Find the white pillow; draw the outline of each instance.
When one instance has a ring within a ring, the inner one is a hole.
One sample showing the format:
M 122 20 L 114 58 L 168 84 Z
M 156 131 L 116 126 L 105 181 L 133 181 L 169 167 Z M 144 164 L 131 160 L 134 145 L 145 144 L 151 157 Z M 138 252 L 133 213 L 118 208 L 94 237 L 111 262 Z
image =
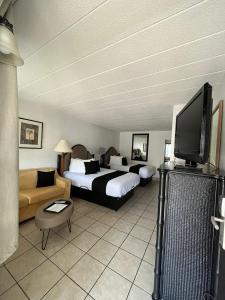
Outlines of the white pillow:
M 75 159 L 71 158 L 70 162 L 69 171 L 72 172 L 85 174 L 85 167 L 84 162 L 88 162 L 94 159 L 83 160 L 81 159 Z
M 120 156 L 110 156 L 110 165 L 117 165 L 121 166 L 122 164 L 122 158 L 124 157 Z

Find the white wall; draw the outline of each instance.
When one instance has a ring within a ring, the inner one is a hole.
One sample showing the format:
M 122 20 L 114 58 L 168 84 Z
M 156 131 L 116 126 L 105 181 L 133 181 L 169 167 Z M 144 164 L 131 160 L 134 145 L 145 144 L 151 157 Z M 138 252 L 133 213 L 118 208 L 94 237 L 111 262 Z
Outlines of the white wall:
M 31 119 L 44 122 L 43 139 L 43 149 L 19 149 L 19 168 L 21 169 L 50 166 L 51 167 L 55 167 L 57 163 L 57 154 L 53 150 L 55 146 L 61 138 L 67 139 L 71 146 L 78 144 L 83 144 L 92 153 L 97 153 L 100 146 L 107 148 L 113 145 L 118 148 L 119 144 L 119 133 L 117 132 L 108 130 L 76 119 L 72 116 L 50 108 L 36 104 L 33 104 L 29 102 L 21 101 L 19 103 L 19 116 L 23 118 Z
M 149 143 L 148 156 L 148 160 L 146 164 L 154 166 L 157 168 L 159 167 L 161 163 L 163 163 L 164 158 L 165 140 L 171 138 L 171 131 L 144 131 L 140 132 L 120 132 L 120 145 L 119 150 L 120 154 L 127 157 L 129 162 L 138 163 L 144 163 L 146 162 L 132 161 L 131 160 L 132 135 L 134 133 L 149 133 Z
M 222 87 L 219 89 L 214 91 L 214 106 L 216 106 L 216 105 L 220 100 L 224 100 L 223 118 L 222 136 L 221 148 L 220 165 L 220 169 L 224 171 L 225 171 L 225 78 L 224 76 Z
M 181 111 L 185 104 L 178 104 L 180 105 L 175 105 L 173 108 L 173 115 L 172 124 L 171 141 L 171 156 L 170 160 L 173 161 L 175 160 L 174 154 L 175 140 L 176 123 L 176 118 L 177 114 Z M 176 159 L 177 161 L 177 158 Z

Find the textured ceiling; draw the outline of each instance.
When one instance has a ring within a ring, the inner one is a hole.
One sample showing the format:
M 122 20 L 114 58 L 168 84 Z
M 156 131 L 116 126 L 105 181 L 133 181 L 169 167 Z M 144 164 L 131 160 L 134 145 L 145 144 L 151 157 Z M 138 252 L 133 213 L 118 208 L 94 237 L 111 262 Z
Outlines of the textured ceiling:
M 222 80 L 225 75 L 225 0 L 204 1 L 196 0 L 108 0 L 18 0 L 15 5 L 15 19 L 16 33 L 21 54 L 25 61 L 24 67 L 18 68 L 19 96 L 20 100 L 43 103 L 64 110 L 80 119 L 108 128 L 121 131 L 126 130 L 164 130 L 171 129 L 172 111 L 173 105 L 188 101 L 195 92 L 207 81 L 214 86 L 222 84 Z

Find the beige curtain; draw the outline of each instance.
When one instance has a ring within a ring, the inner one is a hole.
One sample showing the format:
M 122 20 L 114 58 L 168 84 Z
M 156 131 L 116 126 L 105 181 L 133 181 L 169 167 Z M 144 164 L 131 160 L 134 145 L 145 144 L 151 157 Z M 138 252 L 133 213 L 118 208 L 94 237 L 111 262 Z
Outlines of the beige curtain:
M 0 265 L 15 252 L 18 246 L 18 165 L 18 130 L 17 91 L 17 68 L 13 64 L 11 65 L 4 61 L 2 54 L 0 57 Z M 2 6 L 0 6 L 0 12 L 6 12 L 8 20 L 12 23 L 11 14 L 12 6 L 9 7 L 10 1 L 8 0 L 4 0 Z
M 18 168 L 18 131 L 17 126 L 18 122 L 17 103 L 17 80 L 16 67 L 0 63 L 0 264 L 13 254 L 17 248 L 18 244 Z

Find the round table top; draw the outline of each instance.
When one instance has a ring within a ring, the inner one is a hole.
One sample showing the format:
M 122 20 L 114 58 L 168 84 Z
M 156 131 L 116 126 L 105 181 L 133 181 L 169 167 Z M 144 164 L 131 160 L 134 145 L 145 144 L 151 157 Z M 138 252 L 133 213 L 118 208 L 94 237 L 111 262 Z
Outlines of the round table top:
M 39 207 L 36 213 L 35 218 L 35 223 L 38 228 L 43 229 L 48 229 L 56 227 L 64 223 L 70 218 L 73 213 L 74 208 L 74 204 L 73 200 L 69 199 L 55 199 L 47 202 Z M 57 200 L 64 200 L 69 201 L 72 203 L 67 207 L 61 212 L 59 213 L 53 213 L 44 211 L 45 208 L 50 205 Z

